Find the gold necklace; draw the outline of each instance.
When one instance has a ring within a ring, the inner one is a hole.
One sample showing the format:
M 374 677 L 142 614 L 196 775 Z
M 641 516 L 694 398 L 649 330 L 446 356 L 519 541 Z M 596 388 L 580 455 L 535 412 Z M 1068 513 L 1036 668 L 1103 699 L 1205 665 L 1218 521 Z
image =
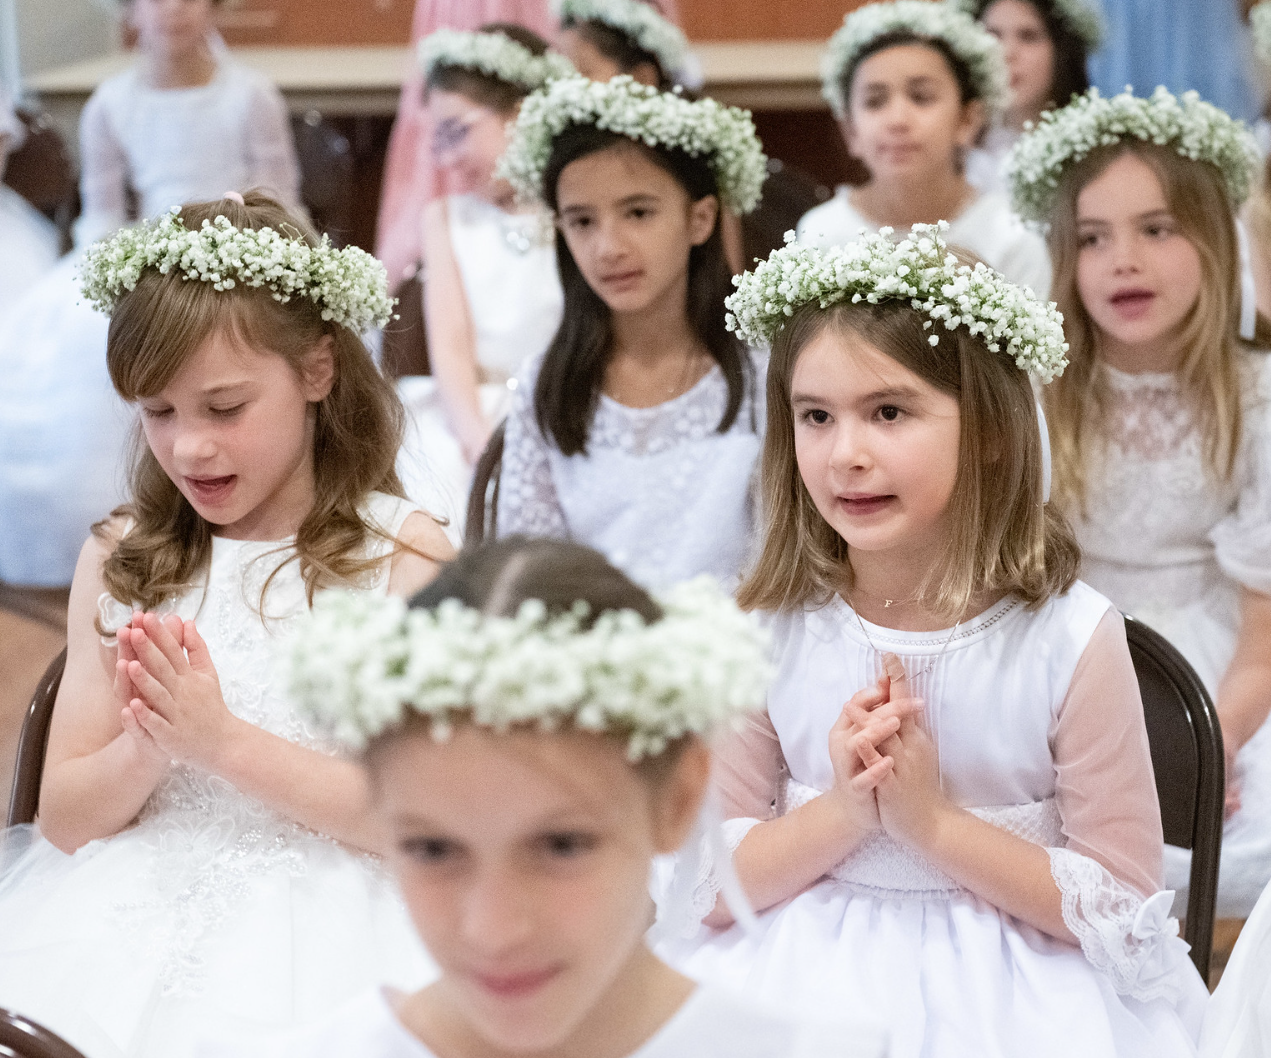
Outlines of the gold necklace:
M 906 680 L 912 680 L 933 670 L 943 657 L 960 627 L 960 619 L 953 627 L 941 646 L 940 650 L 932 661 L 921 669 L 913 673 L 906 672 Z M 857 608 L 854 603 L 854 599 L 849 594 L 848 601 L 860 629 L 871 649 L 879 655 L 886 653 L 874 641 L 870 635 Z M 884 609 L 892 605 L 896 601 L 884 599 Z

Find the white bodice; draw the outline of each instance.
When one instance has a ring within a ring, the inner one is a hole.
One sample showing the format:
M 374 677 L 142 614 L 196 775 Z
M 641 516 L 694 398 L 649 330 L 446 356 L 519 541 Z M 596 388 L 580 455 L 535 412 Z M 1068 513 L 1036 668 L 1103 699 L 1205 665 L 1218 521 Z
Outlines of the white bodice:
M 76 224 L 76 240 L 81 246 L 125 223 L 125 185 L 137 192 L 140 217 L 153 217 L 184 202 L 219 199 L 227 190 L 245 191 L 259 187 L 293 208 L 299 206 L 299 172 L 285 103 L 275 86 L 263 75 L 237 63 L 218 46 L 217 71 L 208 85 L 183 89 L 151 88 L 137 65 L 103 82 L 87 103 L 81 119 L 84 214 Z
M 476 195 L 449 196 L 446 201 L 450 236 L 475 332 L 478 363 L 491 381 L 501 381 L 516 375 L 527 361 L 545 351 L 559 326 L 563 310 L 563 296 L 557 272 L 554 233 L 550 218 L 541 212 L 511 214 Z
M 1006 169 L 1006 164 L 1013 146 L 1019 139 L 1020 133 L 995 123 L 989 129 L 980 145 L 968 152 L 965 173 L 967 182 L 982 192 L 998 192 L 1009 194 L 1010 189 Z
M 630 408 L 601 394 L 589 433 L 586 453 L 567 457 L 542 437 L 534 417 L 533 394 L 539 361 L 532 363 L 519 381 L 508 421 L 499 497 L 498 530 L 501 535 L 518 533 L 576 540 L 596 548 L 640 584 L 659 588 L 706 572 L 733 586 L 750 558 L 756 525 L 753 491 L 765 424 L 764 387 L 765 357 L 752 352 L 753 385 L 728 432 L 717 431 L 728 399 L 727 384 L 717 365 L 682 396 L 650 408 Z
M 946 234 L 948 243 L 969 250 L 1013 282 L 1026 286 L 1043 298 L 1048 298 L 1051 284 L 1051 265 L 1048 250 L 1042 237 L 1025 227 L 1012 211 L 1009 200 L 1002 192 L 980 193 L 956 218 L 947 218 L 951 226 Z M 847 244 L 858 239 L 862 231 L 877 232 L 881 226 L 857 211 L 850 202 L 851 187 L 840 186 L 832 199 L 812 209 L 799 220 L 797 230 L 799 242 L 823 248 Z
M 1091 454 L 1085 509 L 1069 512 L 1083 553 L 1082 576 L 1122 608 L 1173 636 L 1172 617 L 1185 606 L 1200 605 L 1234 637 L 1238 621 L 1238 584 L 1271 592 L 1271 433 L 1267 398 L 1270 363 L 1263 354 L 1252 354 L 1241 445 L 1233 475 L 1224 481 L 1209 470 L 1190 406 L 1175 375 L 1153 373 L 1132 375 L 1102 366 L 1109 399 L 1106 445 Z M 1209 681 L 1221 673 L 1202 672 Z M 1188 647 L 1180 629 L 1180 646 Z

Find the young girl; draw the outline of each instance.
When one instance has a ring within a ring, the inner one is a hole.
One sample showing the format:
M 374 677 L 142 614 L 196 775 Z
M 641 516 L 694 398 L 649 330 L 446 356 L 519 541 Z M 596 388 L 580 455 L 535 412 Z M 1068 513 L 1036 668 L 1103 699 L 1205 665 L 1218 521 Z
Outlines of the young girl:
M 799 1026 L 715 987 L 699 987 L 655 958 L 643 940 L 648 923 L 647 881 L 653 856 L 679 847 L 692 829 L 707 783 L 709 756 L 702 740 L 711 728 L 761 702 L 767 674 L 760 631 L 730 600 L 708 585 L 686 585 L 655 600 L 589 549 L 565 542 L 521 539 L 491 543 L 462 555 L 405 609 L 386 600 L 324 599 L 290 655 L 291 685 L 313 715 L 363 749 L 378 812 L 389 837 L 389 858 L 421 936 L 440 964 L 440 979 L 418 993 L 377 990 L 318 1024 L 247 1053 L 285 1058 L 357 1055 L 386 1058 L 503 1054 L 731 1058 L 882 1054 L 857 1032 Z M 407 679 L 394 677 L 391 657 L 407 658 Z M 655 692 L 646 679 L 654 668 L 663 675 Z
M 1083 554 L 1082 575 L 1120 608 L 1157 628 L 1186 655 L 1216 700 L 1227 750 L 1229 810 L 1243 805 L 1225 827 L 1218 914 L 1245 917 L 1271 874 L 1271 736 L 1260 733 L 1271 704 L 1271 543 L 1271 435 L 1268 360 L 1240 337 L 1242 313 L 1256 323 L 1252 304 L 1243 304 L 1234 209 L 1246 195 L 1257 155 L 1244 128 L 1192 95 L 1177 99 L 1161 88 L 1150 98 L 1088 96 L 1050 115 L 1018 144 L 1012 164 L 1017 204 L 1030 218 L 1049 218 L 1057 297 L 1072 347 L 1071 368 L 1049 393 L 1047 407 L 1056 455 L 1057 499 L 1072 520 Z M 1187 885 L 1187 856 L 1168 848 L 1166 881 L 1179 890 Z M 1264 347 L 1268 336 L 1261 326 L 1245 330 Z
M 834 198 L 806 213 L 797 226 L 800 242 L 825 249 L 852 241 L 863 231 L 877 231 L 884 227 L 907 231 L 914 222 L 950 221 L 949 241 L 971 251 L 1012 280 L 1045 297 L 1050 287 L 1050 268 L 1043 240 L 1019 224 L 1004 194 L 977 191 L 965 178 L 964 161 L 987 119 L 1004 104 L 1006 69 L 1001 47 L 972 18 L 949 4 L 907 0 L 869 4 L 850 13 L 831 41 L 823 66 L 823 92 L 839 121 L 848 147 L 869 169 L 870 179 L 859 188 L 840 187 Z
M 619 77 L 608 82 L 560 81 L 525 102 L 503 165 L 518 189 L 546 201 L 558 220 L 557 253 L 565 294 L 565 319 L 545 355 L 531 362 L 520 377 L 507 423 L 497 516 L 498 531 L 576 539 L 594 546 L 641 584 L 657 586 L 706 572 L 734 582 L 747 559 L 752 532 L 751 483 L 762 435 L 762 404 L 755 381 L 763 362 L 725 330 L 723 304 L 729 281 L 717 222 L 721 204 L 741 214 L 754 208 L 765 173 L 765 160 L 748 114 L 706 100 L 694 102 Z
M 1159 893 L 1161 827 L 1142 709 L 1120 617 L 1104 598 L 1075 579 L 1078 552 L 1063 518 L 1046 501 L 1048 470 L 1028 372 L 1045 382 L 1064 368 L 1063 332 L 1057 312 L 979 263 L 972 270 L 949 253 L 938 228 L 920 226 L 900 245 L 878 234 L 834 252 L 788 246 L 745 277 L 729 302 L 741 334 L 772 341 L 764 463 L 765 541 L 759 563 L 739 594 L 743 606 L 772 611 L 777 675 L 763 716 L 724 755 L 721 784 L 737 876 L 760 917 L 758 930 L 742 931 L 718 905 L 696 938 L 668 947 L 680 969 L 807 1009 L 876 1012 L 891 1028 L 892 1058 L 964 1055 L 1191 1055 L 1204 988 L 1166 916 L 1172 894 Z M 710 907 L 709 884 L 694 905 Z
M 266 189 L 291 210 L 299 207 L 299 174 L 284 100 L 270 82 L 232 59 L 214 29 L 215 0 L 130 0 L 121 6 L 137 33 L 138 60 L 130 69 L 103 82 L 85 105 L 80 128 L 82 214 L 74 230 L 80 248 L 130 222 L 129 195 L 135 194 L 138 216 L 152 219 L 182 202 L 209 199 L 227 190 Z M 93 522 L 122 499 L 118 484 L 123 475 L 128 422 L 105 375 L 106 321 L 80 298 L 78 276 L 82 254 L 68 255 L 21 299 L 0 339 L 0 374 L 5 378 L 0 419 L 0 502 L 18 545 L 0 544 L 0 579 L 51 586 L 69 585 L 82 540 Z
M 333 754 L 279 693 L 273 657 L 275 644 L 322 589 L 341 584 L 373 596 L 417 591 L 450 550 L 438 526 L 404 500 L 393 468 L 403 412 L 357 335 L 390 313 L 382 266 L 356 248 L 337 251 L 309 234 L 303 221 L 265 197 L 232 195 L 120 233 L 87 257 L 84 296 L 111 311 L 108 362 L 118 392 L 141 409 L 130 501 L 97 527 L 83 549 L 71 593 L 66 668 L 54 712 L 41 790 L 39 824 L 30 847 L 0 880 L 0 1004 L 41 1020 L 93 1058 L 183 1055 L 212 1026 L 257 1032 L 304 1022 L 375 979 L 421 983 L 429 965 L 375 864 L 359 852 L 383 850 L 382 833 L 368 815 L 370 792 L 359 768 Z
M 1074 95 L 1085 93 L 1090 86 L 1086 57 L 1099 48 L 1103 30 L 1100 12 L 1088 0 L 958 0 L 965 11 L 979 20 L 1002 45 L 1009 75 L 1010 100 L 1006 109 L 991 123 L 978 146 L 967 157 L 967 180 L 982 191 L 1007 191 L 1005 160 L 1026 124 L 1038 122 L 1043 111 L 1066 104 Z
M 402 393 L 416 423 L 402 465 L 410 494 L 440 493 L 441 507 L 451 517 L 464 510 L 470 471 L 507 408 L 507 384 L 528 358 L 545 350 L 560 321 L 562 297 L 553 257 L 551 220 L 542 209 L 518 207 L 509 184 L 494 177 L 494 165 L 506 146 L 506 129 L 528 92 L 570 69 L 564 58 L 548 53 L 546 43 L 520 26 L 491 25 L 476 33 L 441 30 L 423 41 L 420 48 L 435 164 L 450 193 L 427 204 L 422 219 L 425 260 L 424 313 L 433 378 L 415 377 L 401 384 Z
M 620 74 L 627 74 L 640 83 L 666 90 L 683 81 L 688 72 L 690 56 L 687 40 L 680 28 L 663 16 L 654 3 L 643 0 L 559 0 L 558 12 L 562 48 L 578 71 L 592 80 L 607 81 Z

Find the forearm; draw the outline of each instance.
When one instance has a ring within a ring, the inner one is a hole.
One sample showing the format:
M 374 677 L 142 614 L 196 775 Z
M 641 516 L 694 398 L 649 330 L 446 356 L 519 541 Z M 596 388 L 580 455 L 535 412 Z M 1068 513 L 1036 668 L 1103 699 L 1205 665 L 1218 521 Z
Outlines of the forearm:
M 1061 895 L 1051 873 L 1050 858 L 1045 849 L 980 819 L 965 809 L 949 806 L 937 813 L 929 836 L 919 852 L 966 889 L 1008 914 L 1060 940 L 1077 943 L 1063 920 Z
M 457 348 L 458 343 L 453 340 L 442 345 L 434 354 L 432 366 L 438 389 L 446 415 L 457 435 L 464 438 L 479 426 L 484 432 L 486 424 L 480 401 L 480 379 L 474 351 Z
M 369 781 L 360 765 L 302 747 L 236 718 L 212 769 L 241 792 L 264 803 L 273 810 L 310 829 L 366 851 L 382 853 L 386 842 L 372 810 Z
M 40 790 L 39 827 L 44 837 L 64 852 L 71 853 L 91 841 L 115 835 L 134 821 L 160 780 L 170 767 L 170 762 L 145 751 L 135 738 L 123 732 L 103 747 L 89 755 L 47 765 Z
M 742 889 L 754 910 L 761 911 L 803 892 L 829 872 L 858 846 L 867 833 L 832 796 L 822 795 L 781 817 L 753 827 L 735 851 L 732 864 Z M 716 928 L 732 923 L 732 916 L 722 898 L 705 921 Z
M 1237 656 L 1225 675 L 1219 687 L 1217 707 L 1224 738 L 1232 752 L 1237 751 L 1252 738 L 1271 712 L 1271 664 L 1261 659 L 1243 659 Z

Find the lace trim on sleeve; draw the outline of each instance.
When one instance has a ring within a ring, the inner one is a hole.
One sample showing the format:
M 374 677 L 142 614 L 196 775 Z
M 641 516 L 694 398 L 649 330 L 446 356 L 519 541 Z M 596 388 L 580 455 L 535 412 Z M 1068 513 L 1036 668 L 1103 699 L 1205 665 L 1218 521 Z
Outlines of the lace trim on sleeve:
M 523 534 L 540 537 L 568 539 L 570 534 L 551 474 L 546 442 L 533 420 L 532 394 L 534 382 L 531 378 L 518 387 L 515 402 L 506 420 L 505 444 L 499 484 L 498 515 L 497 519 L 499 535 Z
M 1189 947 L 1178 936 L 1178 920 L 1168 916 L 1174 894 L 1163 890 L 1144 900 L 1092 859 L 1066 849 L 1048 848 L 1052 876 L 1061 893 L 1063 918 L 1091 965 L 1108 977 L 1117 993 L 1145 1002 L 1160 998 L 1173 1002 L 1180 993 L 1179 967 Z

